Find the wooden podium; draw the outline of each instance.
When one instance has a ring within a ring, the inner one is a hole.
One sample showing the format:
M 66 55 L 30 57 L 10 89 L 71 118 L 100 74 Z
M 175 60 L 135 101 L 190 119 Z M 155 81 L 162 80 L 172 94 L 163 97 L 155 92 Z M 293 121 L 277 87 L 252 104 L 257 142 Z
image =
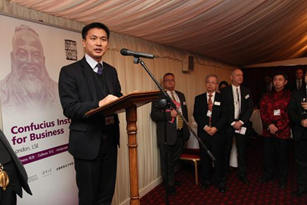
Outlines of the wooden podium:
M 103 113 L 103 115 L 107 116 L 116 113 L 120 113 L 126 111 L 127 130 L 128 136 L 129 158 L 130 182 L 130 204 L 135 205 L 140 205 L 139 194 L 138 181 L 137 146 L 137 140 L 136 136 L 137 132 L 137 124 L 136 126 L 137 118 L 137 108 L 154 100 L 157 99 L 160 94 L 160 91 L 150 91 L 148 92 L 134 92 L 127 95 L 121 97 L 116 100 L 109 103 L 101 107 L 92 110 L 86 113 L 86 116 L 89 116 L 99 112 Z

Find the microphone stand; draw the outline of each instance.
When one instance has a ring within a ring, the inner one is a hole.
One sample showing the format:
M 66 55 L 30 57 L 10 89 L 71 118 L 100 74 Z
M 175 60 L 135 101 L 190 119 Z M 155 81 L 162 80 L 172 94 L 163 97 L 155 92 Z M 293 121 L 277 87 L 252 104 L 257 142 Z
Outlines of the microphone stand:
M 145 63 L 141 60 L 139 56 L 134 56 L 134 64 L 136 64 L 140 63 L 145 70 L 157 86 L 162 93 L 165 99 L 162 98 L 159 102 L 158 107 L 158 108 L 162 108 L 162 109 L 164 113 L 164 136 L 165 156 L 165 180 L 166 200 L 166 205 L 169 205 L 169 196 L 168 175 L 168 153 L 167 138 L 166 133 L 167 135 L 166 128 L 166 112 L 165 112 L 168 105 L 172 108 L 176 110 L 177 114 L 182 118 L 184 123 L 186 124 L 188 128 L 196 138 L 199 142 L 201 146 L 205 149 L 207 153 L 212 160 L 213 161 L 215 161 L 215 157 L 213 155 L 204 144 L 197 134 L 192 128 L 181 112 L 177 109 L 177 107 L 174 103 L 170 97 L 164 90 L 154 76 L 147 67 Z

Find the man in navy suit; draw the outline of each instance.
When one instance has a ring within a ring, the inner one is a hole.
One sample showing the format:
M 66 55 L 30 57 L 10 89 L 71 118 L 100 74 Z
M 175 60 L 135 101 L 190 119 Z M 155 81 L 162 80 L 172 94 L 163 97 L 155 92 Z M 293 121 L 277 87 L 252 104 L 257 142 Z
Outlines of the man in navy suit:
M 16 195 L 16 194 L 20 197 L 22 197 L 22 189 L 23 189 L 28 193 L 32 195 L 31 191 L 28 185 L 28 177 L 26 171 L 11 147 L 7 139 L 1 129 L 0 132 L 0 166 L 2 166 L 4 171 L 7 173 L 9 179 L 9 183 L 4 192 L 3 187 L 0 187 L 0 204 L 3 205 L 12 205 L 17 204 Z
M 232 82 L 232 85 L 227 87 L 222 90 L 222 102 L 225 107 L 225 111 L 227 116 L 227 125 L 226 129 L 227 141 L 225 157 L 225 166 L 229 168 L 229 161 L 232 145 L 233 135 L 236 140 L 236 144 L 238 155 L 238 172 L 239 178 L 243 183 L 248 184 L 249 182 L 246 173 L 245 152 L 247 141 L 248 143 L 249 134 L 251 131 L 251 126 L 249 121 L 253 111 L 253 102 L 250 90 L 247 88 L 241 85 L 243 82 L 243 73 L 240 69 L 236 69 L 232 71 L 230 78 Z
M 115 68 L 101 60 L 107 50 L 109 41 L 110 33 L 108 27 L 100 23 L 91 23 L 83 28 L 82 32 L 83 44 L 85 50 L 85 54 L 84 58 L 68 66 L 64 66 L 61 70 L 59 80 L 59 93 L 64 115 L 71 119 L 69 142 L 69 152 L 73 155 L 75 163 L 76 177 L 77 184 L 79 191 L 79 204 L 111 204 L 115 186 L 117 163 L 117 146 L 119 143 L 119 123 L 117 115 L 105 116 L 98 114 L 86 118 L 85 113 L 116 99 L 122 95 L 121 88 Z
M 219 189 L 220 192 L 225 193 L 226 191 L 226 182 L 224 164 L 224 156 L 226 137 L 224 133 L 224 129 L 227 121 L 226 117 L 222 111 L 221 94 L 215 91 L 218 85 L 218 79 L 216 75 L 208 75 L 206 78 L 206 82 L 207 92 L 203 94 L 196 96 L 195 100 L 193 116 L 198 125 L 198 135 L 202 141 L 215 157 L 216 161 L 214 161 L 214 176 L 216 185 Z M 213 168 L 211 159 L 208 155 L 205 149 L 200 145 L 200 151 L 202 170 L 203 170 L 202 174 L 203 178 L 202 189 L 206 189 L 207 187 L 211 185 L 211 179 L 210 175 Z
M 152 103 L 151 117 L 157 124 L 157 137 L 158 145 L 160 150 L 160 154 L 162 175 L 165 180 L 165 153 L 168 148 L 168 183 L 172 195 L 176 195 L 175 185 L 180 185 L 180 182 L 175 180 L 175 168 L 182 153 L 185 141 L 189 139 L 190 134 L 187 125 L 183 123 L 182 119 L 178 115 L 175 109 L 166 110 L 166 119 L 167 145 L 165 145 L 164 124 L 164 112 L 156 106 L 160 100 L 158 99 Z M 166 90 L 167 94 L 171 97 L 173 101 L 176 105 L 178 109 L 183 115 L 188 120 L 188 112 L 185 98 L 184 94 L 180 92 L 175 90 L 175 78 L 174 74 L 170 73 L 166 73 L 163 78 L 163 85 Z

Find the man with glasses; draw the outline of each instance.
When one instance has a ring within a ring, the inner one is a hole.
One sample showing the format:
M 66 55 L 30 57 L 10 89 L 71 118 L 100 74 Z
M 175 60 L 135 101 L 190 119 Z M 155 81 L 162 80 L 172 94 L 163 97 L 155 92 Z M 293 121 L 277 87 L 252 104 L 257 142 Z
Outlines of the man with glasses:
M 157 108 L 160 99 L 152 103 L 152 109 L 151 116 L 152 120 L 157 123 L 157 138 L 158 146 L 160 150 L 161 166 L 163 179 L 165 180 L 165 152 L 167 148 L 168 154 L 168 184 L 172 195 L 176 195 L 175 185 L 180 185 L 181 183 L 175 180 L 175 168 L 178 161 L 182 153 L 184 145 L 184 142 L 188 140 L 190 135 L 187 125 L 184 124 L 181 118 L 174 109 L 166 109 L 166 118 L 167 146 L 164 145 L 165 141 L 164 128 L 164 114 L 162 109 Z M 186 102 L 184 94 L 178 91 L 175 91 L 175 78 L 174 74 L 170 73 L 166 73 L 163 78 L 163 85 L 167 93 L 173 101 L 177 107 L 178 111 L 182 113 L 185 118 L 188 119 L 188 114 Z
M 226 144 L 225 126 L 227 122 L 227 118 L 223 112 L 221 101 L 221 94 L 216 91 L 218 84 L 218 80 L 217 76 L 212 74 L 206 77 L 206 84 L 207 92 L 203 94 L 196 96 L 195 101 L 194 107 L 194 111 L 193 115 L 198 125 L 198 135 L 202 141 L 206 146 L 213 154 L 216 160 L 214 162 L 214 172 L 215 184 L 221 193 L 226 193 L 226 182 L 224 160 L 224 155 Z M 202 185 L 202 189 L 206 189 L 212 184 L 210 175 L 213 170 L 212 162 L 206 150 L 200 145 L 200 153 L 202 169 L 202 176 L 203 180 Z

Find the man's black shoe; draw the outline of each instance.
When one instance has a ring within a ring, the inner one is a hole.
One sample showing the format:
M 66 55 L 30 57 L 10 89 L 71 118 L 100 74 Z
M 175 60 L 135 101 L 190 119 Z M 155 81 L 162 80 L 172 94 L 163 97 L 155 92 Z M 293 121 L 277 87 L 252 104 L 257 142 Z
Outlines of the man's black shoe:
M 176 191 L 175 186 L 171 186 L 170 189 L 170 194 L 174 196 L 176 195 Z
M 272 178 L 262 177 L 263 178 L 259 178 L 258 181 L 260 183 L 269 182 L 267 181 L 272 181 L 273 179 Z
M 248 179 L 243 177 L 239 177 L 239 178 L 243 183 L 248 184 L 249 184 L 249 183 Z
M 209 184 L 203 183 L 201 187 L 204 191 L 206 189 L 212 184 Z
M 279 183 L 279 187 L 284 189 L 285 187 L 286 189 L 286 183 Z
M 226 191 L 226 187 L 218 187 L 218 188 L 221 193 L 225 193 Z
M 182 182 L 181 184 L 181 181 L 177 180 L 176 179 L 174 183 L 176 187 L 177 186 L 181 186 Z
M 294 191 L 292 194 L 292 196 L 296 197 L 300 197 L 306 193 L 306 191 L 304 191 L 297 189 L 299 190 Z

